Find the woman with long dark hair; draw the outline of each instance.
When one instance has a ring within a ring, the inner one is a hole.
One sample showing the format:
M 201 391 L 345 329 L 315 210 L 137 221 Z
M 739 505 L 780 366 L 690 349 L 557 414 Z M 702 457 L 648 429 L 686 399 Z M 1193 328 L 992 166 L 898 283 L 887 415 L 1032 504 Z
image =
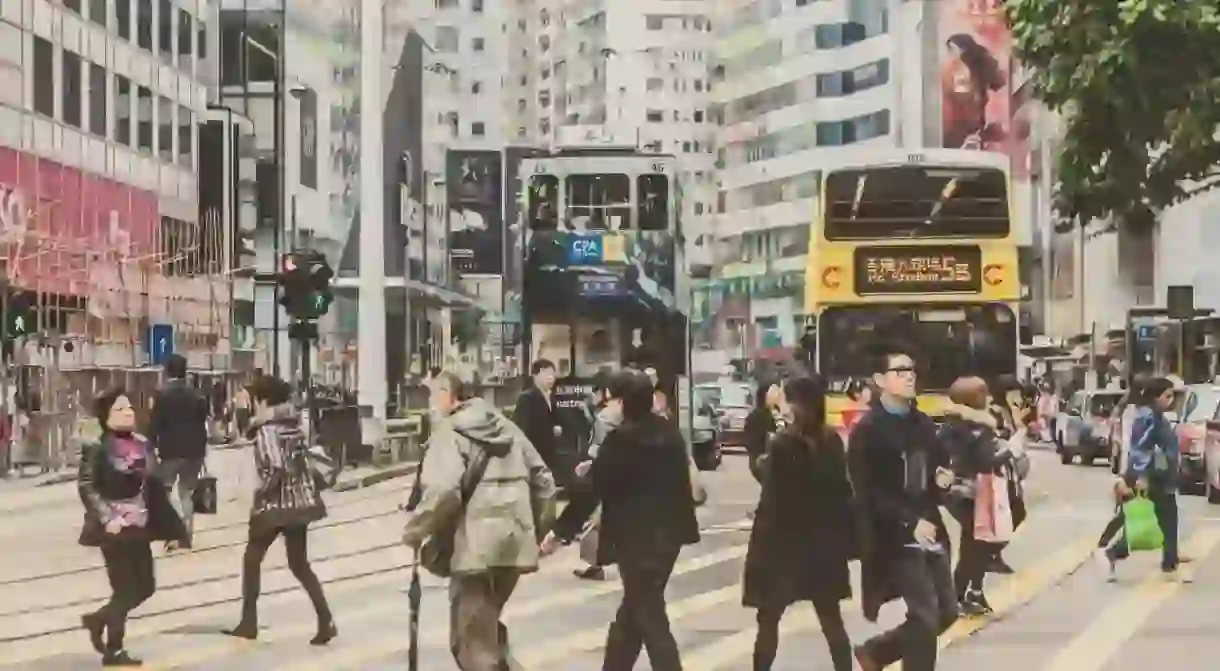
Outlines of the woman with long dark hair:
M 944 97 L 945 134 L 944 146 L 954 148 L 983 148 L 984 142 L 1003 138 L 987 137 L 994 134 L 987 121 L 986 108 L 992 92 L 1002 90 L 1007 83 L 1007 77 L 998 60 L 970 34 L 959 33 L 951 36 L 946 40 L 946 47 L 953 58 L 943 74 L 942 88 Z
M 96 611 L 82 616 L 82 624 L 89 634 L 92 647 L 102 655 L 102 665 L 108 667 L 135 667 L 143 664 L 124 649 L 124 639 L 128 614 L 154 594 L 156 587 L 151 542 L 182 542 L 187 536 L 185 526 L 170 502 L 164 483 L 158 478 L 155 453 L 147 439 L 135 433 L 135 410 L 124 389 L 116 388 L 100 394 L 95 403 L 95 414 L 101 427 L 100 440 L 82 446 L 78 468 L 78 491 L 85 508 L 84 522 L 79 541 L 81 545 L 100 548 L 112 592 L 109 602 Z
M 744 576 L 743 604 L 757 609 L 758 630 L 754 648 L 753 670 L 770 671 L 777 653 L 780 621 L 789 605 L 805 600 L 812 603 L 828 645 L 835 671 L 851 671 L 854 657 L 839 603 L 851 596 L 848 562 L 855 545 L 853 526 L 844 522 L 852 519 L 852 488 L 848 478 L 844 444 L 838 434 L 825 425 L 825 393 L 821 381 L 815 377 L 796 377 L 784 384 L 784 397 L 791 421 L 768 441 L 766 461 L 762 469 L 762 494 L 750 537 Z
M 249 533 L 242 564 L 242 608 L 240 624 L 224 633 L 233 636 L 252 640 L 258 637 L 258 617 L 257 602 L 261 592 L 261 566 L 267 551 L 278 537 L 283 536 L 289 569 L 307 593 L 317 616 L 317 633 L 309 642 L 314 645 L 327 645 L 338 633 L 320 582 L 312 570 L 307 553 L 308 525 L 326 517 L 326 509 L 309 463 L 305 435 L 300 426 L 299 412 L 291 402 L 292 388 L 286 381 L 265 374 L 251 385 L 250 391 L 257 413 L 249 432 L 254 441 L 255 464 L 259 480 L 249 520 Z

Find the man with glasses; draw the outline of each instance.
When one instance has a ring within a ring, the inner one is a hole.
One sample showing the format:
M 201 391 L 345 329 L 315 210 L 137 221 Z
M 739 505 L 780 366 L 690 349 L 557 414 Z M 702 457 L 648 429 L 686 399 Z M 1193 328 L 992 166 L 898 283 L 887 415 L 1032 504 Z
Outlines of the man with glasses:
M 879 671 L 900 660 L 907 671 L 934 671 L 936 664 L 938 635 L 957 619 L 957 603 L 950 566 L 949 541 L 939 510 L 942 493 L 952 482 L 945 453 L 938 444 L 935 423 L 915 406 L 917 370 L 913 359 L 900 347 L 892 345 L 879 348 L 872 377 L 878 392 L 851 434 L 849 452 L 850 472 L 859 502 L 862 521 L 862 601 L 866 618 L 876 622 L 881 605 L 901 597 L 908 607 L 905 623 L 873 638 L 855 649 L 857 659 L 863 671 Z

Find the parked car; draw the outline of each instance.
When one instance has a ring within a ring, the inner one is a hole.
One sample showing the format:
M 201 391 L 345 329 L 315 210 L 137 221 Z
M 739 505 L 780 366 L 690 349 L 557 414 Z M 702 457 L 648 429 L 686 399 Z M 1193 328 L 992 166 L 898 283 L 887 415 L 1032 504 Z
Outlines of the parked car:
M 1175 429 L 1178 437 L 1181 455 L 1181 492 L 1203 495 L 1207 493 L 1208 471 L 1206 453 L 1207 423 L 1217 416 L 1217 411 L 1220 407 L 1220 385 L 1206 384 L 1189 385 L 1179 407 L 1176 398 L 1174 410 L 1179 419 Z
M 1070 399 L 1065 409 L 1056 416 L 1054 442 L 1062 463 L 1071 465 L 1078 457 L 1082 465 L 1090 465 L 1097 459 L 1110 456 L 1111 419 L 1113 411 L 1124 396 L 1124 391 L 1117 389 L 1078 390 Z
M 692 455 L 696 465 L 701 471 L 710 471 L 718 469 L 722 461 L 721 445 L 719 428 L 716 418 L 714 409 L 706 403 L 696 404 L 692 420 Z
M 710 384 L 698 385 L 695 389 L 696 397 L 703 399 L 712 408 L 716 421 L 721 445 L 743 446 L 745 420 L 753 408 L 754 392 L 752 385 L 744 383 L 730 383 L 728 384 Z

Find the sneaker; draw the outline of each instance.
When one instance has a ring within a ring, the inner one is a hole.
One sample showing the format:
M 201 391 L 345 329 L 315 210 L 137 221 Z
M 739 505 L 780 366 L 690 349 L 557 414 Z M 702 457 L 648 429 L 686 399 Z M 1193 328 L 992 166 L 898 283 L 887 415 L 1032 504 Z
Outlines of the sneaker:
M 1188 570 L 1187 572 L 1180 567 L 1172 570 L 1163 570 L 1162 574 L 1166 582 L 1188 584 L 1193 583 L 1193 577 Z
M 978 590 L 970 590 L 959 600 L 959 606 L 961 614 L 965 616 L 984 616 L 994 612 L 982 591 Z
M 596 566 L 590 566 L 584 569 L 579 569 L 574 571 L 574 575 L 579 578 L 587 580 L 594 580 L 601 581 L 606 579 L 605 571 L 602 567 Z
M 139 667 L 143 665 L 143 661 L 130 655 L 126 650 L 119 650 L 118 651 L 108 652 L 103 656 L 102 663 L 102 667 Z
M 1106 548 L 1098 548 L 1094 554 L 1094 559 L 1100 569 L 1104 572 L 1107 577 L 1107 581 L 1111 583 L 1117 582 L 1116 567 L 1116 561 L 1109 553 Z

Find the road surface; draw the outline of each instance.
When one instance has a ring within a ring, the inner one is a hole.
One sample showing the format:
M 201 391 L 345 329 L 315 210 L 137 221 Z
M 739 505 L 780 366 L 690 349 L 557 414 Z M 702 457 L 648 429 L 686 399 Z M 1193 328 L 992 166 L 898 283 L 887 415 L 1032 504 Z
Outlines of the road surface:
M 1198 580 L 1194 585 L 1174 586 L 1161 581 L 1154 556 L 1139 555 L 1123 566 L 1119 583 L 1108 584 L 1089 556 L 1110 510 L 1106 496 L 1111 476 L 1104 467 L 1061 466 L 1051 453 L 1037 452 L 1030 487 L 1031 513 L 1006 555 L 1019 572 L 1011 578 L 991 577 L 989 590 L 997 617 L 961 621 L 944 636 L 941 669 L 948 671 L 1143 671 L 1156 663 L 1165 669 L 1206 668 L 1220 656 L 1220 619 L 1215 617 L 1215 597 L 1220 580 L 1220 511 L 1194 496 L 1184 499 L 1184 534 Z M 307 645 L 315 626 L 308 602 L 285 568 L 282 552 L 273 547 L 265 570 L 259 642 L 231 641 L 217 632 L 238 618 L 240 560 L 245 533 L 243 508 L 232 503 L 215 519 L 203 518 L 196 551 L 158 561 L 159 592 L 135 613 L 127 647 L 152 669 L 337 671 L 405 668 L 409 551 L 397 544 L 408 479 L 330 496 L 331 517 L 310 536 L 310 552 L 336 614 L 341 636 L 327 649 Z M 95 668 L 98 663 L 76 622 L 107 595 L 106 582 L 95 552 L 75 546 L 80 513 L 70 484 L 59 495 L 0 490 L 0 543 L 0 669 L 51 671 Z M 748 669 L 753 635 L 753 612 L 740 607 L 740 577 L 756 490 L 742 456 L 733 456 L 706 478 L 712 499 L 699 513 L 705 540 L 684 552 L 669 588 L 669 610 L 687 669 L 698 671 Z M 579 581 L 571 573 L 580 563 L 573 547 L 548 560 L 538 574 L 523 579 L 506 616 L 518 663 L 531 671 L 598 670 L 606 629 L 620 597 L 619 583 Z M 830 669 L 826 648 L 808 609 L 794 608 L 785 621 L 777 671 Z M 442 582 L 428 577 L 423 598 L 421 668 L 431 671 L 455 670 L 447 649 L 447 596 Z M 853 637 L 860 640 L 877 631 L 851 603 L 844 605 Z M 897 604 L 882 611 L 882 626 L 899 621 L 903 608 Z

